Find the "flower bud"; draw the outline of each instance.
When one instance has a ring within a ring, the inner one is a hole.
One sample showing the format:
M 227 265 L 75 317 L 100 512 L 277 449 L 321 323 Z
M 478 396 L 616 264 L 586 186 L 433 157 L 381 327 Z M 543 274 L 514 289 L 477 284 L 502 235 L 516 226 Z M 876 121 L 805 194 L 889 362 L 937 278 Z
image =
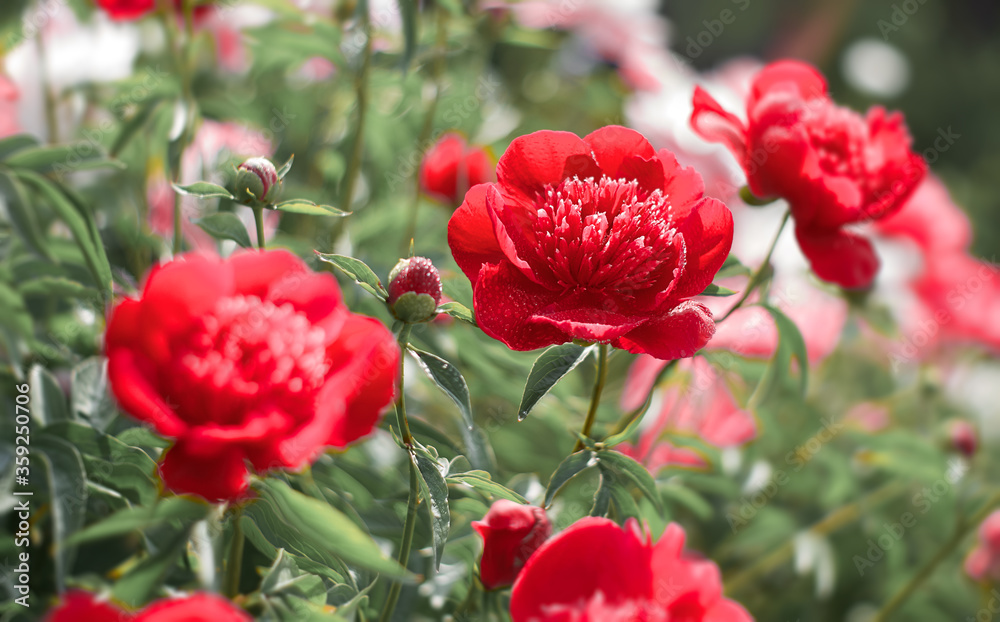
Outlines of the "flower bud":
M 976 451 L 978 446 L 978 436 L 975 428 L 969 421 L 958 419 L 950 421 L 947 425 L 947 436 L 949 449 L 960 452 L 967 458 L 972 458 Z
M 439 273 L 430 260 L 423 257 L 411 257 L 399 261 L 390 273 L 387 303 L 395 317 L 403 322 L 412 323 L 422 322 L 433 318 L 442 295 L 442 287 Z
M 257 157 L 246 160 L 238 167 L 234 194 L 239 202 L 249 205 L 271 204 L 276 199 L 280 189 L 280 181 L 275 166 L 267 158 Z
M 472 525 L 482 538 L 484 543 L 480 566 L 480 575 L 483 585 L 488 589 L 495 589 L 512 585 L 518 574 L 531 555 L 547 540 L 551 533 L 551 524 L 543 509 L 539 507 L 519 504 L 509 500 L 501 499 L 494 503 L 482 521 L 474 521 Z

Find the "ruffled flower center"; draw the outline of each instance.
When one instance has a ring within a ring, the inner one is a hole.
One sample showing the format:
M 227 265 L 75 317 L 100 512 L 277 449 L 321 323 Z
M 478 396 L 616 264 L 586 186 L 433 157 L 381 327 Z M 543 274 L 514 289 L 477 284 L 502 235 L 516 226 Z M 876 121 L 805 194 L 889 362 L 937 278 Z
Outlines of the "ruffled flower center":
M 865 190 L 871 190 L 872 178 L 871 158 L 868 152 L 870 143 L 869 128 L 864 118 L 853 110 L 838 106 L 830 101 L 814 100 L 807 106 L 803 124 L 809 135 L 810 144 L 818 156 L 821 169 L 828 174 L 850 178 L 861 184 Z
M 311 412 L 314 393 L 324 383 L 329 367 L 326 357 L 325 333 L 289 304 L 278 305 L 255 296 L 237 295 L 221 299 L 214 309 L 203 316 L 199 327 L 175 349 L 174 378 L 164 379 L 174 390 L 166 393 L 179 403 L 181 416 L 190 423 L 201 421 L 227 425 L 241 424 L 248 411 L 277 410 L 293 417 Z
M 663 267 L 674 268 L 682 259 L 683 240 L 674 227 L 669 197 L 658 189 L 650 193 L 643 191 L 635 180 L 616 179 L 604 175 L 601 179 L 572 177 L 548 188 L 536 200 L 536 210 L 532 220 L 540 257 L 548 266 L 556 282 L 568 290 L 577 288 L 624 291 L 642 289 L 652 284 L 662 272 Z

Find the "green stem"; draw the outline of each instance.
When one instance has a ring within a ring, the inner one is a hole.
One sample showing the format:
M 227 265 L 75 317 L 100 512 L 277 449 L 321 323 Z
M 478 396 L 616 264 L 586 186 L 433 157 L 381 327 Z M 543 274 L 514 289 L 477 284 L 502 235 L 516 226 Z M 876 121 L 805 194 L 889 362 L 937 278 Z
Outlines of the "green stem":
M 419 491 L 415 461 L 410 449 L 407 456 L 409 463 L 409 492 L 407 510 L 398 561 L 403 567 L 407 567 L 414 535 Z M 397 581 L 392 583 L 384 608 L 380 617 L 380 622 L 389 622 L 393 615 L 403 585 Z
M 229 557 L 227 563 L 224 587 L 224 592 L 227 597 L 231 599 L 235 597 L 239 594 L 239 590 L 244 544 L 244 536 L 241 525 L 242 509 L 238 507 L 232 514 L 233 534 Z
M 758 268 L 753 274 L 747 284 L 742 294 L 733 307 L 728 310 L 716 323 L 720 323 L 726 319 L 735 311 L 742 306 L 753 292 L 760 284 L 769 265 L 774 251 L 786 224 L 791 216 L 790 211 L 786 211 L 764 259 Z
M 598 350 L 598 357 L 597 372 L 594 385 L 589 409 L 583 426 L 580 434 L 585 437 L 589 437 L 595 420 L 600 400 L 607 377 L 608 344 L 600 344 Z M 578 439 L 573 450 L 574 453 L 584 448 L 582 440 Z
M 871 622 L 885 622 L 893 612 L 901 606 L 933 573 L 941 562 L 950 556 L 967 535 L 981 523 L 1000 502 L 1000 494 L 995 494 L 984 505 L 980 510 L 967 521 L 959 521 L 951 538 L 943 544 L 938 551 L 916 574 L 878 613 Z
M 256 227 L 258 247 L 261 251 L 265 250 L 265 236 L 264 229 L 263 206 L 255 206 L 253 209 Z
M 863 509 L 877 505 L 894 497 L 906 488 L 900 483 L 894 481 L 883 486 L 854 502 L 837 509 L 807 529 L 817 535 L 823 536 L 831 534 L 861 517 Z M 790 539 L 781 547 L 761 558 L 754 564 L 729 579 L 723 580 L 727 594 L 734 594 L 747 587 L 760 577 L 766 575 L 789 560 L 794 552 L 794 539 Z
M 361 67 L 356 78 L 357 106 L 356 132 L 351 150 L 351 154 L 343 182 L 341 193 L 341 209 L 350 210 L 353 199 L 355 185 L 360 172 L 363 152 L 364 131 L 367 114 L 368 93 L 370 69 L 372 58 L 372 36 L 370 24 L 370 17 L 367 10 L 361 10 L 359 17 L 359 26 L 365 34 L 365 43 L 362 54 Z
M 406 412 L 404 392 L 404 378 L 405 358 L 407 350 L 408 341 L 412 327 L 411 324 L 405 323 L 400 331 L 397 341 L 400 350 L 399 395 L 395 409 L 397 418 L 397 422 L 400 432 L 403 444 L 408 448 L 412 446 L 413 442 L 412 436 L 409 427 Z

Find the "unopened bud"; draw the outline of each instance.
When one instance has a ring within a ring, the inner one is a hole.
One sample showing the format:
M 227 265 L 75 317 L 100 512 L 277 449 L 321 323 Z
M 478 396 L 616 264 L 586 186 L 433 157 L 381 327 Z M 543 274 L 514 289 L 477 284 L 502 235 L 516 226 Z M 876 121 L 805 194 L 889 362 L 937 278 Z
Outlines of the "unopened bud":
M 390 273 L 387 303 L 395 317 L 403 322 L 414 323 L 426 321 L 433 318 L 442 295 L 442 287 L 439 273 L 430 260 L 423 257 L 413 257 L 400 260 Z
M 239 202 L 249 205 L 272 204 L 278 196 L 280 188 L 280 182 L 275 166 L 267 158 L 257 157 L 246 160 L 237 169 L 236 185 L 234 194 Z

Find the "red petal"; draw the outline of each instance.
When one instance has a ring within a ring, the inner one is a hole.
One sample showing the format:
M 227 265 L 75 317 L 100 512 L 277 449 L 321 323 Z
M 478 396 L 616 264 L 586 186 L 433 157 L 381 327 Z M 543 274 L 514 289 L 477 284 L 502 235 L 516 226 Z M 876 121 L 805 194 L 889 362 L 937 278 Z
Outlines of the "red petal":
M 536 282 L 541 282 L 528 260 L 537 257 L 537 241 L 529 215 L 534 208 L 523 203 L 521 197 L 513 196 L 505 200 L 495 187 L 489 187 L 486 196 L 486 208 L 491 220 L 495 238 L 507 260 L 521 271 L 528 278 Z
M 132 615 L 107 602 L 98 601 L 94 595 L 86 592 L 73 590 L 63 595 L 60 604 L 49 612 L 44 622 L 125 622 L 133 619 Z
M 209 594 L 194 594 L 184 598 L 164 599 L 151 604 L 136 617 L 135 622 L 251 622 L 253 618 L 248 614 L 220 596 Z
M 308 271 L 300 273 L 296 273 L 281 279 L 273 284 L 267 298 L 275 304 L 279 306 L 286 302 L 305 315 L 311 324 L 321 327 L 329 333 L 336 333 L 340 328 L 348 311 L 342 302 L 339 286 L 334 276 L 328 273 L 320 274 Z
M 348 318 L 337 341 L 327 349 L 330 360 L 343 362 L 342 366 L 332 372 L 319 398 L 320 403 L 331 390 L 341 397 L 345 404 L 342 416 L 335 419 L 326 444 L 341 447 L 371 433 L 383 412 L 393 402 L 400 363 L 400 351 L 391 333 L 377 320 L 352 314 Z
M 448 225 L 448 243 L 456 262 L 475 287 L 481 267 L 485 264 L 497 264 L 504 261 L 505 257 L 497 241 L 490 216 L 486 207 L 486 192 L 493 187 L 490 183 L 475 186 L 469 190 L 462 205 L 453 214 Z
M 824 76 L 812 65 L 798 61 L 790 60 L 784 60 L 771 63 L 764 68 L 754 79 L 748 101 L 748 109 L 752 109 L 773 90 L 794 89 L 797 95 L 806 100 L 824 97 L 827 95 L 827 85 Z
M 152 341 L 146 345 L 157 358 L 162 354 L 161 349 L 167 345 L 159 339 L 182 332 L 208 312 L 214 308 L 220 298 L 230 295 L 235 290 L 232 269 L 217 257 L 207 254 L 193 253 L 179 257 L 173 261 L 153 268 L 148 276 L 142 297 L 142 324 L 156 329 L 145 331 Z
M 623 174 L 623 166 L 632 164 L 633 159 L 654 160 L 656 156 L 656 152 L 645 137 L 637 131 L 624 127 L 612 125 L 601 128 L 584 137 L 583 141 L 589 145 L 597 164 L 605 174 L 613 179 L 623 178 L 634 179 L 631 175 Z
M 243 496 L 248 486 L 248 474 L 244 461 L 244 455 L 241 449 L 232 445 L 223 445 L 208 453 L 196 453 L 189 450 L 184 441 L 180 440 L 164 453 L 160 466 L 160 471 L 164 484 L 171 490 L 179 494 L 190 493 L 200 496 L 210 501 L 234 500 Z
M 678 228 L 683 236 L 686 247 L 686 261 L 682 274 L 671 294 L 674 299 L 681 299 L 698 295 L 710 284 L 728 256 L 732 245 L 734 232 L 733 217 L 728 207 L 716 199 L 707 197 L 690 207 L 687 217 L 680 221 Z M 682 218 L 683 210 L 676 210 L 678 219 Z
M 520 271 L 505 260 L 500 265 L 484 265 L 474 288 L 474 307 L 477 321 L 481 329 L 488 335 L 504 343 L 513 350 L 525 351 L 570 341 L 571 337 L 562 331 L 543 322 L 536 321 L 532 318 L 537 312 L 553 304 L 562 297 L 562 293 L 549 290 L 531 281 Z
M 109 381 L 112 391 L 122 410 L 137 419 L 151 424 L 159 434 L 169 437 L 176 437 L 182 435 L 187 426 L 174 412 L 152 384 L 150 378 L 155 376 L 155 366 L 137 353 L 121 347 L 113 347 L 107 351 Z
M 694 167 L 682 167 L 678 162 L 675 155 L 667 149 L 661 149 L 658 154 L 658 159 L 662 165 L 664 177 L 664 191 L 667 195 L 673 210 L 693 205 L 704 196 L 704 182 L 702 177 Z
M 591 151 L 590 146 L 573 133 L 567 132 L 544 130 L 516 138 L 510 145 L 500 159 L 497 169 L 498 183 L 503 187 L 516 189 L 528 197 L 533 197 L 544 190 L 544 186 L 557 184 L 567 177 L 567 172 L 576 175 L 583 166 L 584 160 L 576 158 L 567 171 L 567 161 L 573 156 L 590 156 Z
M 741 165 L 745 167 L 747 158 L 746 130 L 742 121 L 734 115 L 724 110 L 718 102 L 699 86 L 696 86 L 693 98 L 693 110 L 690 121 L 694 131 L 707 141 L 720 143 L 727 147 Z
M 555 327 L 572 338 L 606 343 L 618 338 L 645 323 L 649 318 L 643 317 L 628 316 L 598 308 L 578 308 L 564 309 L 562 304 L 557 303 L 554 309 L 548 309 L 537 312 L 532 317 L 538 321 Z
M 711 312 L 702 304 L 691 301 L 685 301 L 673 309 L 666 315 L 653 319 L 614 342 L 614 346 L 634 353 L 650 355 L 663 360 L 672 360 L 692 356 L 708 342 L 716 329 Z
M 511 616 L 515 621 L 544 620 L 545 609 L 552 605 L 581 606 L 599 591 L 604 595 L 605 602 L 612 605 L 629 601 L 645 601 L 650 597 L 653 584 L 653 578 L 650 565 L 652 551 L 632 529 L 623 529 L 609 519 L 588 517 L 580 520 L 541 546 L 529 559 L 514 585 L 510 605 Z
M 294 275 L 307 275 L 309 271 L 305 263 L 295 255 L 285 250 L 271 250 L 265 251 L 245 250 L 234 253 L 227 261 L 233 273 L 235 293 L 251 295 L 264 299 L 273 286 Z
M 879 269 L 880 262 L 870 241 L 863 237 L 844 229 L 822 230 L 807 230 L 801 227 L 796 227 L 796 237 L 801 249 L 809 261 L 813 270 L 820 279 L 837 284 L 847 289 L 857 289 L 869 287 Z

